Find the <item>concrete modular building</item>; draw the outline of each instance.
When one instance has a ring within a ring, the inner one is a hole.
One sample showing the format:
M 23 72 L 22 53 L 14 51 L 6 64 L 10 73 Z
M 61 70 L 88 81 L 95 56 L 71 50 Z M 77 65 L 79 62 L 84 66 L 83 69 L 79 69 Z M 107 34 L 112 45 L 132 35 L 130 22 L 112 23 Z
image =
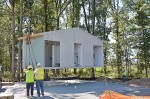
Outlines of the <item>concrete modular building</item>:
M 104 65 L 103 60 L 103 41 L 96 37 L 92 35 L 86 31 L 79 28 L 69 28 L 71 29 L 59 30 L 54 31 L 35 34 L 30 36 L 31 44 L 28 44 L 27 41 L 27 37 L 23 37 L 19 38 L 19 40 L 23 40 L 23 51 L 22 55 L 23 55 L 22 59 L 23 65 L 24 68 L 29 65 L 31 64 L 32 65 L 37 63 L 41 63 L 44 69 L 52 69 L 71 68 L 89 68 L 102 66 Z

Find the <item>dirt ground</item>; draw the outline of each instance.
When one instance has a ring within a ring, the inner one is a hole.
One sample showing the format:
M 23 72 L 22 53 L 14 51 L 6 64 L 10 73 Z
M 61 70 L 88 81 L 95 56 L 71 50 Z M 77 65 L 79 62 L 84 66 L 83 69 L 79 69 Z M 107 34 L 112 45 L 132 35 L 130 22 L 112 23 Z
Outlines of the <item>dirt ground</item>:
M 125 82 L 125 84 L 136 86 L 147 87 L 145 88 L 150 88 L 150 79 L 146 78 L 141 78 L 143 79 L 133 79 Z
M 99 81 L 93 80 L 56 80 L 46 81 L 44 82 L 45 90 L 45 96 L 40 98 L 43 99 L 98 99 L 98 98 L 104 91 L 108 90 L 107 86 L 105 82 L 105 78 L 103 77 L 102 77 L 97 80 Z M 107 78 L 107 79 L 109 90 L 115 91 L 125 95 L 136 95 L 145 96 L 149 95 L 150 91 L 150 87 L 149 82 L 150 80 L 148 79 L 135 79 L 124 82 L 118 79 L 113 79 Z M 15 94 L 14 95 L 14 99 L 27 99 L 25 95 L 26 91 L 25 82 L 16 82 L 15 85 L 11 86 L 2 86 L 2 89 L 1 87 L 0 92 L 11 93 Z M 35 87 L 34 93 L 34 97 L 31 99 L 35 99 L 37 98 L 36 89 Z M 145 87 L 149 87 L 149 88 L 143 88 Z M 137 87 L 137 86 L 141 86 L 142 87 Z M 129 85 L 131 86 L 128 86 Z
M 134 79 L 128 80 L 124 82 L 121 81 L 121 79 L 115 79 L 109 78 L 105 79 L 105 77 L 101 77 L 97 79 L 101 81 L 114 82 L 127 85 L 131 86 L 138 87 L 150 88 L 150 79 L 148 78 Z

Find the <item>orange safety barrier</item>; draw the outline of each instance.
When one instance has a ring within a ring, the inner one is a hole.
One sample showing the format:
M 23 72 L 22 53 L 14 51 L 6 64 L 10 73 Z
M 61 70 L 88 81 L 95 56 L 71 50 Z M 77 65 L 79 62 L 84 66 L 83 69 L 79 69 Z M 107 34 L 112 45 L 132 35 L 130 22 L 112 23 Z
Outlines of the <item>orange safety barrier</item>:
M 150 96 L 129 96 L 123 95 L 119 93 L 112 91 L 106 91 L 101 95 L 100 95 L 99 99 L 150 99 Z

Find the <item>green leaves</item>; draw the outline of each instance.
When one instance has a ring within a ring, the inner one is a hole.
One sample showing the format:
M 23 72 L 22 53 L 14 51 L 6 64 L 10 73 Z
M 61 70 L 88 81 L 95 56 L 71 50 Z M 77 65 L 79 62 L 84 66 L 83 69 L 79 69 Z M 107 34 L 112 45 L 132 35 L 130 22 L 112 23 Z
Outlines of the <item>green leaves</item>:
M 55 30 L 60 28 L 81 27 L 85 29 L 92 34 L 104 40 L 104 50 L 105 66 L 110 62 L 117 65 L 119 69 L 122 63 L 124 63 L 126 58 L 137 57 L 136 54 L 138 54 L 141 59 L 140 61 L 147 65 L 150 58 L 150 32 L 150 8 L 148 0 L 118 0 L 119 2 L 116 0 L 59 0 L 23 0 L 23 15 L 22 13 L 23 19 L 23 30 L 30 26 L 33 33 L 37 33 L 42 32 Z M 18 30 L 20 26 L 20 0 L 0 0 L 0 45 L 5 46 L 0 48 L 1 53 L 0 54 L 1 58 L 0 59 L 0 63 L 7 68 L 5 69 L 10 68 L 11 54 L 11 48 L 12 30 L 12 6 L 15 6 L 14 12 L 15 28 L 15 33 L 14 37 L 15 41 L 15 49 L 16 55 L 18 54 L 17 43 L 18 43 L 17 39 L 19 34 Z M 28 18 L 31 19 L 29 24 L 24 20 Z

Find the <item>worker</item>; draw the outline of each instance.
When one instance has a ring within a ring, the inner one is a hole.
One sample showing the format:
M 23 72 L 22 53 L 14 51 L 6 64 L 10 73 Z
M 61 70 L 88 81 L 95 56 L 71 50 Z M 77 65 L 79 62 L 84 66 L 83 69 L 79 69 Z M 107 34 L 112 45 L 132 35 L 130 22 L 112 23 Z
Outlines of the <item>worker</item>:
M 29 92 L 31 87 L 31 97 L 33 97 L 34 83 L 34 73 L 33 68 L 30 64 L 30 67 L 29 65 L 27 69 L 29 70 L 24 71 L 26 75 L 26 84 L 27 94 L 27 98 L 29 98 Z
M 126 70 L 124 66 L 122 69 L 122 81 L 125 82 L 126 80 Z
M 37 92 L 38 97 L 40 97 L 40 93 L 42 96 L 44 96 L 44 71 L 40 63 L 38 63 L 37 66 L 37 68 L 34 73 L 36 82 L 36 86 Z M 41 91 L 42 92 L 40 92 L 40 91 Z

